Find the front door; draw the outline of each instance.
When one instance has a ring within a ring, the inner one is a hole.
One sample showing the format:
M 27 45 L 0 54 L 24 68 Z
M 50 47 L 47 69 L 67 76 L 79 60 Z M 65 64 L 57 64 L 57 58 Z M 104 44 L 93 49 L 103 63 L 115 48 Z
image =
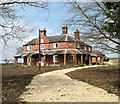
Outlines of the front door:
M 30 57 L 28 57 L 28 64 L 30 67 L 30 61 L 31 63 Z
M 41 57 L 41 66 L 44 66 L 44 57 Z

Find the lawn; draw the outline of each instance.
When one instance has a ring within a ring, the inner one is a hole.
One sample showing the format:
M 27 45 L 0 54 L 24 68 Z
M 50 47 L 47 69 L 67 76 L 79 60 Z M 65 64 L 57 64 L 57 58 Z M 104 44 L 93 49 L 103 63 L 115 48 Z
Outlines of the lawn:
M 66 75 L 72 78 L 72 79 L 76 79 L 80 81 L 82 81 L 91 85 L 102 88 L 109 92 L 110 93 L 118 95 L 120 95 L 118 91 L 118 88 L 120 88 L 120 83 L 118 79 L 118 71 L 120 71 L 119 67 L 116 65 L 111 66 L 110 64 L 110 66 L 106 66 L 91 68 L 87 68 L 82 70 L 78 70 L 67 73 Z
M 2 97 L 3 103 L 10 102 L 20 102 L 19 95 L 20 97 L 21 93 L 25 91 L 26 90 L 28 90 L 24 87 L 31 83 L 31 81 L 35 75 L 51 71 L 64 69 L 67 68 L 72 67 L 74 67 L 70 65 L 68 66 L 69 65 L 65 66 L 50 66 L 42 67 L 40 72 L 38 69 L 40 68 L 36 66 L 26 67 L 24 67 L 20 66 L 16 67 L 12 65 L 3 65 L 2 68 L 2 93 L 3 99 Z

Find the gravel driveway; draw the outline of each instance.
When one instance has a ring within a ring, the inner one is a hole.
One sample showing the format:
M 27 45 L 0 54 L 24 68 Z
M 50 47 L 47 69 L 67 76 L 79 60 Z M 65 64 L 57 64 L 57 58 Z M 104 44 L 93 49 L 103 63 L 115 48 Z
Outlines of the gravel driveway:
M 49 72 L 42 74 L 40 74 L 34 77 L 30 85 L 29 85 L 25 88 L 28 88 L 28 91 L 25 92 L 19 97 L 23 99 L 23 101 L 32 102 L 118 102 L 118 96 L 117 96 L 113 94 L 108 94 L 107 91 L 103 90 L 103 89 L 92 86 L 86 83 L 80 81 L 74 80 L 65 75 L 65 73 L 72 71 L 89 67 L 97 67 L 95 66 L 87 66 L 83 67 L 77 68 L 72 68 L 55 71 Z

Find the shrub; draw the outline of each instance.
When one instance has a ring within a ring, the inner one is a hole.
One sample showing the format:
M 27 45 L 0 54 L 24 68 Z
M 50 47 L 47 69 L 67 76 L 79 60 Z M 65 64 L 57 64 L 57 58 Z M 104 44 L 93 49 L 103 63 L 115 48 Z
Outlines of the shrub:
M 80 64 L 78 65 L 74 65 L 72 66 L 79 67 L 83 67 L 84 65 L 85 64 Z

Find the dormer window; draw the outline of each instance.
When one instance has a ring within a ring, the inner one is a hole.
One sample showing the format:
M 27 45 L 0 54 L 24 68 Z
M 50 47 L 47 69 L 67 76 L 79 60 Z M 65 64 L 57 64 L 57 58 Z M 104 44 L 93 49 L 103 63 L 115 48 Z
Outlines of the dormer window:
M 41 39 L 41 43 L 45 42 L 44 41 L 44 39 Z
M 87 47 L 85 45 L 84 48 L 85 52 L 87 49 Z
M 32 49 L 32 48 L 31 44 L 30 46 L 27 46 L 27 49 L 28 51 Z
M 53 43 L 53 48 L 58 48 L 58 43 Z

